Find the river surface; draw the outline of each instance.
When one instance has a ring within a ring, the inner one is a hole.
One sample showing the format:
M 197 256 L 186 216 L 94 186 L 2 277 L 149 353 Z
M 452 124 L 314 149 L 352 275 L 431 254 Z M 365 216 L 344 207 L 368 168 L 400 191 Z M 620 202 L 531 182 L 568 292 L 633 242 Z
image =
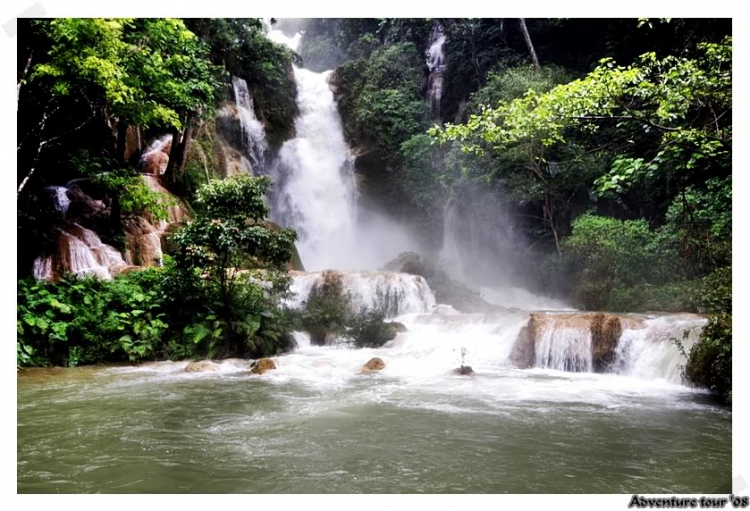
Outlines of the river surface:
M 666 379 L 618 374 L 573 373 L 541 368 L 519 370 L 508 364 L 507 355 L 525 318 L 512 314 L 501 318 L 451 314 L 413 314 L 400 317 L 410 330 L 381 349 L 354 350 L 343 347 L 313 347 L 302 333 L 296 351 L 276 359 L 279 368 L 262 376 L 247 375 L 249 361 L 222 361 L 218 372 L 184 373 L 185 362 L 163 362 L 132 366 L 26 370 L 18 375 L 17 488 L 20 493 L 82 492 L 270 492 L 345 493 L 355 492 L 724 493 L 731 492 L 731 413 L 704 393 Z M 358 374 L 358 368 L 372 356 L 381 356 L 388 366 L 380 373 Z M 460 364 L 460 348 L 466 348 L 466 360 L 477 373 L 472 378 L 453 375 L 450 370 Z

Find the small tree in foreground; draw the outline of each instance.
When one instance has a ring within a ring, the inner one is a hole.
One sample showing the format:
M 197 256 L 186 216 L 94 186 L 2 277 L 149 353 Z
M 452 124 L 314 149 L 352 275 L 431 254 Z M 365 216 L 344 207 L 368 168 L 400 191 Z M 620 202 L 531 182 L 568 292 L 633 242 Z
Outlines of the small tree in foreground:
M 183 289 L 191 289 L 198 297 L 198 306 L 203 312 L 202 321 L 192 320 L 183 332 L 196 344 L 206 343 L 205 355 L 211 357 L 229 354 L 235 356 L 263 356 L 276 353 L 292 342 L 284 326 L 278 300 L 288 292 L 289 281 L 284 267 L 291 257 L 296 234 L 292 229 L 275 229 L 265 222 L 270 211 L 262 198 L 272 182 L 266 177 L 253 177 L 245 174 L 205 184 L 198 192 L 198 211 L 195 219 L 173 236 L 179 247 L 174 262 Z

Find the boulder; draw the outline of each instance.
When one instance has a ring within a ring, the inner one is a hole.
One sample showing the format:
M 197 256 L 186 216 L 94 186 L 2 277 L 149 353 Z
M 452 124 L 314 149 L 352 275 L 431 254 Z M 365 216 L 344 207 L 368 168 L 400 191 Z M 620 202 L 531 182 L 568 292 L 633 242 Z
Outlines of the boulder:
M 462 366 L 453 370 L 453 374 L 464 376 L 471 376 L 475 374 L 471 366 L 463 366 L 462 364 Z
M 370 372 L 379 371 L 385 368 L 385 363 L 382 359 L 378 357 L 373 357 L 375 358 L 370 359 L 367 363 L 363 365 L 359 372 L 363 374 L 370 373 Z
M 219 369 L 219 367 L 216 363 L 206 360 L 202 360 L 200 361 L 193 361 L 188 364 L 185 369 L 185 372 L 202 372 L 215 371 Z
M 167 152 L 158 151 L 154 151 L 144 155 L 141 160 L 141 169 L 143 173 L 158 176 L 164 174 L 169 162 L 169 156 Z
M 334 344 L 337 337 L 333 333 L 323 330 L 324 329 L 319 330 L 315 329 L 308 332 L 310 336 L 310 341 L 311 345 L 316 346 L 328 346 Z
M 271 370 L 275 370 L 277 367 L 274 361 L 268 358 L 262 358 L 255 362 L 251 367 L 250 374 L 261 375 Z
M 448 275 L 437 263 L 414 252 L 402 252 L 393 260 L 387 263 L 382 269 L 386 271 L 392 271 L 417 275 L 425 278 L 433 292 L 438 303 L 450 305 L 460 312 L 469 313 L 490 313 L 504 310 L 504 308 L 490 303 L 482 298 L 480 292 L 456 280 L 451 279 Z
M 518 336 L 511 353 L 511 361 L 515 367 L 522 369 L 533 367 L 535 360 L 535 342 L 533 321 L 535 320 L 533 314 L 528 324 L 521 329 Z
M 623 330 L 620 318 L 616 316 L 598 313 L 592 316 L 590 328 L 591 336 L 592 364 L 595 372 L 605 372 L 614 363 L 616 348 Z
M 408 331 L 407 330 L 406 326 L 402 323 L 398 322 L 386 322 L 387 325 L 393 330 L 397 333 L 400 333 Z

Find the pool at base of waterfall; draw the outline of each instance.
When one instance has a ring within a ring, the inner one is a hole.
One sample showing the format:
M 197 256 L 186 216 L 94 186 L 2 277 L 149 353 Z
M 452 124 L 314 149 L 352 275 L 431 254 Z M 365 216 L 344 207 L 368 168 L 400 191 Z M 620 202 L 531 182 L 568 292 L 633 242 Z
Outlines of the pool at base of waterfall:
M 185 372 L 186 362 L 161 362 L 138 365 L 24 370 L 18 375 L 17 486 L 18 493 L 92 492 L 305 493 L 723 493 L 731 492 L 731 411 L 715 403 L 708 394 L 664 379 L 648 379 L 619 374 L 571 373 L 546 368 L 516 369 L 506 361 L 517 319 L 507 318 L 507 335 L 496 335 L 497 326 L 460 317 L 437 321 L 430 315 L 424 322 L 404 320 L 409 330 L 381 349 L 353 349 L 341 346 L 313 347 L 301 333 L 297 350 L 275 359 L 277 368 L 261 376 L 248 375 L 249 361 L 227 360 L 210 372 Z M 360 375 L 360 366 L 376 355 L 385 361 L 384 370 Z M 458 376 L 451 371 L 461 364 L 462 346 L 474 376 Z

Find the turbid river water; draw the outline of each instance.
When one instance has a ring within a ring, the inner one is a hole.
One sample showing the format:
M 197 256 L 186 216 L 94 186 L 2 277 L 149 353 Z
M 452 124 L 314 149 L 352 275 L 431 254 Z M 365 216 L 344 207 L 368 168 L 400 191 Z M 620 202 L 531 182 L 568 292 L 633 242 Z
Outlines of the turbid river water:
M 300 333 L 296 352 L 277 358 L 278 369 L 261 376 L 248 376 L 248 361 L 225 360 L 215 372 L 185 373 L 185 362 L 166 362 L 129 366 L 22 371 L 18 377 L 18 492 L 33 492 L 641 492 L 727 493 L 731 491 L 731 412 L 715 404 L 706 393 L 682 386 L 664 366 L 674 355 L 668 345 L 647 358 L 635 347 L 622 374 L 569 373 L 548 368 L 517 369 L 508 363 L 507 356 L 526 315 L 522 313 L 487 316 L 457 314 L 438 308 L 438 312 L 400 316 L 410 330 L 379 350 L 356 350 L 343 347 L 315 347 Z M 676 317 L 650 319 L 651 338 L 659 325 L 675 329 L 695 320 Z M 380 373 L 359 375 L 358 368 L 372 356 L 381 356 L 388 366 Z M 460 348 L 476 372 L 474 377 L 455 376 L 449 371 L 460 363 Z

